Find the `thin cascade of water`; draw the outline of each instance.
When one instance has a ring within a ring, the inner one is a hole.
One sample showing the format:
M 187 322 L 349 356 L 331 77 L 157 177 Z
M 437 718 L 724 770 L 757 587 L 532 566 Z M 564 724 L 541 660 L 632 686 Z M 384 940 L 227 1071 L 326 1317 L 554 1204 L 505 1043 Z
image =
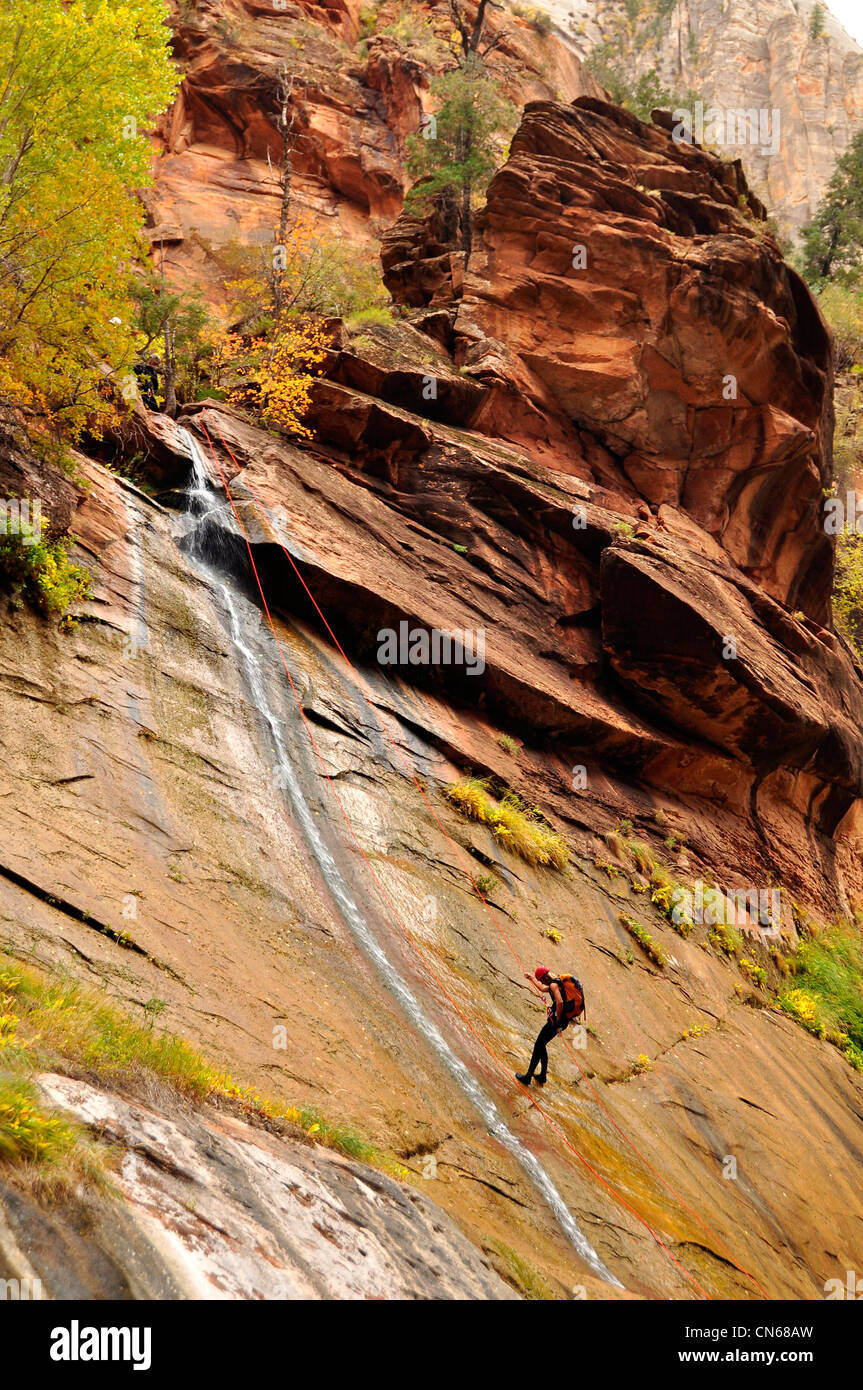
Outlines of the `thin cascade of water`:
M 481 1117 L 489 1132 L 513 1155 L 539 1191 L 579 1254 L 599 1276 L 618 1287 L 623 1287 L 605 1265 L 581 1231 L 541 1163 L 506 1126 L 493 1103 L 423 1009 L 412 990 L 393 965 L 355 901 L 320 830 L 286 746 L 281 723 L 271 708 L 260 656 L 247 639 L 240 600 L 229 579 L 212 568 L 212 546 L 196 547 L 194 536 L 187 537 L 186 548 L 208 576 L 226 611 L 231 639 L 240 658 L 253 703 L 267 725 L 271 740 L 277 783 L 285 791 L 305 839 L 341 915 L 359 948 L 376 967 L 417 1031 L 429 1042 L 439 1059 Z M 192 479 L 188 490 L 189 510 L 197 525 L 205 524 L 221 504 L 216 497 L 196 441 L 183 430 L 193 462 Z
M 233 534 L 233 518 L 227 501 L 219 495 L 208 474 L 202 452 L 189 432 L 179 428 L 178 435 L 187 448 L 192 466 L 190 478 L 185 490 L 186 506 L 186 523 L 182 544 L 185 551 L 198 562 L 217 570 L 225 568 L 229 547 L 228 535 Z

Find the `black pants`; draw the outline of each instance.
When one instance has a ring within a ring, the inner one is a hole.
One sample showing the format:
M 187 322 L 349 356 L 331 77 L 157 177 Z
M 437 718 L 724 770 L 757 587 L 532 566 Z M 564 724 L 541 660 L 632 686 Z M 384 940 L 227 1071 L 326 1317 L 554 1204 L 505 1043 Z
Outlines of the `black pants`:
M 532 1077 L 537 1068 L 540 1068 L 540 1077 L 545 1080 L 548 1064 L 547 1044 L 562 1030 L 562 1026 L 550 1020 L 542 1028 L 536 1039 L 527 1076 Z

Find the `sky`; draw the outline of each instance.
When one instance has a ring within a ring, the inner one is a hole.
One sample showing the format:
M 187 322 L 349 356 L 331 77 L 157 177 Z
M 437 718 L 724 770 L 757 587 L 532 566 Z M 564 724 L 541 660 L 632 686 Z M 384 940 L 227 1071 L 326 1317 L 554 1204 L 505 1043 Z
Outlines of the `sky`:
M 859 43 L 863 46 L 863 5 L 860 0 L 827 0 L 827 7 L 843 26 L 848 33 Z

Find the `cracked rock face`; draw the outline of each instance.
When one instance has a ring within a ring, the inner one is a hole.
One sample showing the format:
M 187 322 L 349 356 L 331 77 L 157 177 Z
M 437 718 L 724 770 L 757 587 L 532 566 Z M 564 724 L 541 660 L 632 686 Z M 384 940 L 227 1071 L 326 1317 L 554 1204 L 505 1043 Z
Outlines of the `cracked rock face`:
M 494 878 L 492 897 L 508 938 L 526 964 L 549 954 L 587 978 L 594 1029 L 581 1062 L 610 1116 L 595 1102 L 573 1060 L 558 1047 L 542 1103 L 575 1146 L 623 1193 L 636 1186 L 678 1258 L 717 1296 L 743 1297 L 750 1287 L 687 1212 L 622 1143 L 611 1118 L 773 1295 L 812 1298 L 837 1267 L 851 1267 L 860 1197 L 854 1166 L 860 1082 L 838 1053 L 734 992 L 740 972 L 707 948 L 704 930 L 683 941 L 653 912 L 649 929 L 670 957 L 662 971 L 636 956 L 618 914 L 652 912 L 624 872 L 610 879 L 593 861 L 609 852 L 598 835 L 627 813 L 648 827 L 656 811 L 689 836 L 689 856 L 729 885 L 764 882 L 745 741 L 759 733 L 753 717 L 785 720 L 784 764 L 759 786 L 754 805 L 786 884 L 797 870 L 804 900 L 825 902 L 842 850 L 824 831 L 837 792 L 819 799 L 787 727 L 813 714 L 798 676 L 820 636 L 798 628 L 754 583 L 733 576 L 727 555 L 681 513 L 667 508 L 656 545 L 645 549 L 618 538 L 608 501 L 584 501 L 589 521 L 576 567 L 569 538 L 572 500 L 587 486 L 500 444 L 378 402 L 394 429 L 387 463 L 292 449 L 210 405 L 203 408 L 247 472 L 231 482 L 241 514 L 250 515 L 249 487 L 284 515 L 293 549 L 341 640 L 400 605 L 414 617 L 450 624 L 472 603 L 498 614 L 487 636 L 486 710 L 453 687 L 376 667 L 367 649 L 355 676 L 319 633 L 264 524 L 250 532 L 301 703 L 362 845 L 440 980 L 505 1063 L 498 1070 L 412 954 L 339 819 L 257 608 L 238 594 L 246 642 L 260 653 L 264 683 L 313 815 L 378 941 L 514 1134 L 543 1163 L 581 1229 L 629 1296 L 680 1297 L 680 1276 L 640 1225 L 564 1151 L 506 1072 L 523 1064 L 543 1013 L 524 996 L 509 948 L 470 888 L 464 865 Z M 218 594 L 175 545 L 177 518 L 97 466 L 81 461 L 89 480 L 73 524 L 95 583 L 91 619 L 67 636 L 25 613 L 3 617 L 0 940 L 28 962 L 65 965 L 133 1010 L 155 998 L 165 1002 L 163 1022 L 257 1089 L 350 1123 L 420 1172 L 417 1155 L 434 1154 L 438 1173 L 426 1190 L 481 1252 L 502 1242 L 542 1271 L 562 1297 L 583 1286 L 593 1298 L 617 1293 L 586 1268 L 523 1169 L 497 1141 L 361 951 L 313 861 L 300 819 L 274 776 L 271 735 L 245 679 Z M 322 1274 L 294 1262 L 295 1190 L 311 1194 L 328 1229 L 378 1184 L 374 1175 L 326 1180 L 254 1133 L 254 1163 L 239 1159 L 231 1121 L 187 1121 L 150 1100 L 132 1103 L 52 1080 L 60 1102 L 121 1135 L 132 1214 L 112 1207 L 98 1245 L 81 1252 L 75 1216 L 38 1213 L 8 1184 L 1 1201 L 20 1247 L 57 1246 L 83 1286 L 106 1298 L 183 1287 L 267 1293 L 274 1283 L 230 1243 L 248 1214 L 290 1289 L 368 1286 L 379 1297 L 381 1264 L 315 1236 Z M 686 615 L 692 633 L 710 602 L 746 602 L 754 625 L 740 656 L 747 677 L 765 698 L 775 654 L 790 667 L 784 701 L 751 698 L 749 720 L 723 689 L 707 704 L 704 672 L 676 671 L 677 652 L 639 647 L 630 621 L 650 592 Z M 544 810 L 574 848 L 566 878 L 504 853 L 487 826 L 462 822 L 439 790 L 468 767 L 496 775 Z M 584 605 L 570 648 L 607 664 L 602 687 L 567 681 L 548 612 Z M 575 731 L 550 743 L 541 726 L 555 706 L 583 731 L 591 781 L 574 793 Z M 326 410 L 348 401 L 346 424 L 373 399 L 330 381 Z M 517 758 L 498 742 L 517 707 L 524 716 Z M 249 1183 L 286 1215 L 287 1231 L 262 1219 Z M 428 787 L 429 808 L 383 735 L 385 729 Z M 721 1179 L 724 1154 L 739 1157 L 740 1184 Z M 776 624 L 771 651 L 757 648 L 758 626 Z M 656 1059 L 652 1073 L 630 1075 L 637 1052 Z M 147 1285 L 136 1256 L 146 1228 L 148 1245 Z M 411 425 L 409 458 L 395 448 L 405 421 Z M 111 633 L 140 635 L 134 658 Z M 711 718 L 716 743 L 687 726 Z M 387 1232 L 416 1209 L 396 1203 Z M 222 1154 L 214 1175 L 195 1146 Z M 464 556 L 448 540 L 447 526 L 470 542 Z M 273 1051 L 274 1024 L 285 1025 L 287 1048 Z M 426 1297 L 423 1271 L 401 1285 Z M 746 949 L 771 966 L 753 934 Z M 796 1125 L 809 1106 L 804 1145 Z M 56 1262 L 38 1275 L 60 1281 Z
M 15 1277 L 41 1280 L 43 1298 L 70 1299 L 107 1296 L 141 1299 L 393 1300 L 438 1299 L 513 1299 L 517 1297 L 445 1214 L 419 1192 L 338 1156 L 262 1132 L 230 1117 L 142 1105 L 70 1077 L 47 1074 L 38 1079 L 46 1102 L 100 1135 L 117 1149 L 118 1171 L 111 1178 L 120 1198 L 78 1199 L 89 1215 L 77 1225 L 40 1212 L 26 1197 L 7 1194 L 5 1224 L 0 1230 L 0 1269 L 17 1269 Z M 106 1269 L 114 1267 L 114 1288 L 106 1287 Z M 44 1239 L 53 1225 L 60 1239 Z
M 503 630 L 522 628 L 512 668 L 558 659 L 559 730 L 589 717 L 606 758 L 640 744 L 642 777 L 704 787 L 769 826 L 773 847 L 806 799 L 815 836 L 804 858 L 818 862 L 827 843 L 841 842 L 850 882 L 856 881 L 861 774 L 857 730 L 861 709 L 857 665 L 828 628 L 833 549 L 823 526 L 823 491 L 830 474 L 832 366 L 829 338 L 806 286 L 783 261 L 738 166 L 673 141 L 669 130 L 587 97 L 569 106 L 537 102 L 527 108 L 507 163 L 493 179 L 475 227 L 472 255 L 456 280 L 440 214 L 400 218 L 383 242 L 383 267 L 392 294 L 415 308 L 417 324 L 447 318 L 454 358 L 482 394 L 460 413 L 443 372 L 438 397 L 444 417 L 524 448 L 560 492 L 555 505 L 516 500 L 508 482 L 487 502 L 463 474 L 463 492 L 488 513 L 481 535 L 495 522 L 494 569 L 504 574 L 513 530 L 530 546 L 535 587 L 547 607 L 522 620 L 510 596 L 505 620 L 495 619 L 489 666 L 504 648 Z M 423 454 L 405 446 L 387 475 L 412 509 Z M 362 380 L 344 351 L 330 378 L 351 383 Z M 396 382 L 379 376 L 373 388 L 398 401 Z M 657 741 L 631 721 L 650 712 Z M 544 640 L 550 611 L 557 629 L 554 644 Z M 721 748 L 726 771 L 717 779 L 713 757 Z M 725 654 L 728 635 L 737 643 L 732 660 Z M 661 744 L 686 729 L 682 744 Z

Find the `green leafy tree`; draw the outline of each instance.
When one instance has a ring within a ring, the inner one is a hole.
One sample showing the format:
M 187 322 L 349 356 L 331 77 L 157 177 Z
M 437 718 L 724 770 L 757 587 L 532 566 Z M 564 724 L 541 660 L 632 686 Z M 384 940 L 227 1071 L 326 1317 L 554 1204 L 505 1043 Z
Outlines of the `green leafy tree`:
M 423 130 L 408 140 L 408 172 L 422 183 L 408 197 L 408 207 L 431 203 L 438 195 L 458 207 L 462 248 L 469 253 L 472 241 L 473 207 L 476 199 L 485 189 L 498 162 L 499 153 L 510 138 L 516 122 L 516 109 L 501 95 L 475 52 L 465 54 L 459 67 L 434 79 L 430 90 L 437 106 L 434 116 L 426 119 Z
M 66 615 L 70 606 L 92 597 L 89 572 L 69 560 L 71 543 L 64 538 L 50 539 L 45 533 L 41 518 L 37 527 L 22 521 L 15 532 L 0 534 L 0 588 L 9 595 L 13 606 L 18 606 L 25 602 L 46 616 L 60 616 L 63 626 L 72 627 L 75 621 Z
M 829 281 L 850 285 L 859 284 L 863 265 L 860 252 L 863 247 L 863 131 L 858 131 L 845 151 L 837 161 L 824 198 L 814 218 L 802 231 L 801 262 L 803 274 L 810 284 L 817 288 Z
M 74 437 L 86 427 L 94 429 L 109 411 L 104 377 L 128 373 L 135 351 L 129 296 L 132 263 L 140 253 L 141 206 L 133 191 L 150 182 L 151 153 L 145 131 L 174 96 L 178 78 L 170 60 L 165 0 L 0 0 L 0 395 L 59 423 Z
M 832 609 L 835 628 L 850 644 L 859 658 L 863 661 L 863 537 L 852 534 L 840 536 L 837 544 L 834 576 Z
M 863 435 L 859 403 L 860 380 L 863 373 L 863 263 L 860 246 L 863 239 L 863 132 L 859 132 L 837 162 L 826 193 L 814 219 L 803 230 L 798 266 L 816 292 L 820 309 L 833 332 L 836 368 L 841 375 L 837 394 L 833 460 L 835 484 L 840 497 L 857 486 L 863 452 Z M 863 659 L 863 536 L 856 532 L 855 517 L 837 536 L 833 585 L 833 620 L 837 630 Z
M 199 296 L 172 290 L 158 272 L 149 267 L 133 285 L 132 292 L 136 307 L 134 322 L 140 333 L 139 351 L 144 354 L 156 343 L 162 344 L 166 411 L 172 414 L 178 394 L 185 399 L 194 399 L 201 375 L 200 366 L 201 358 L 206 349 L 204 339 L 210 316 L 206 305 Z

